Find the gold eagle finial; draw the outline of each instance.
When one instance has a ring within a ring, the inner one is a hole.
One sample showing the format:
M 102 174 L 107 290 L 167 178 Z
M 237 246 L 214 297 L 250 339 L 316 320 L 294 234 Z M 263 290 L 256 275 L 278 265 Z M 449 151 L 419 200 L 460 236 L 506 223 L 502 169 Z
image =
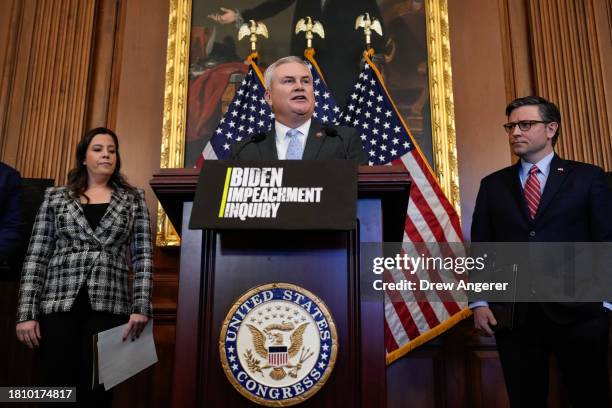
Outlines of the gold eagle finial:
M 319 21 L 314 20 L 309 16 L 301 19 L 297 22 L 295 29 L 295 33 L 296 35 L 301 32 L 305 32 L 307 34 L 305 35 L 307 42 L 307 48 L 312 48 L 312 41 L 314 37 L 313 33 L 318 35 L 324 39 L 325 37 L 324 29 L 322 25 Z
M 238 41 L 242 40 L 244 37 L 248 36 L 251 44 L 251 51 L 255 52 L 257 48 L 256 46 L 257 42 L 257 36 L 260 35 L 268 39 L 268 32 L 267 28 L 264 23 L 251 20 L 250 19 L 249 23 L 244 23 L 240 28 L 238 32 Z
M 366 39 L 366 49 L 370 49 L 371 45 L 371 39 L 372 31 L 376 32 L 378 35 L 383 36 L 382 29 L 379 19 L 374 18 L 370 18 L 369 13 L 365 12 L 367 13 L 358 16 L 355 23 L 355 30 L 358 30 L 359 28 L 363 28 Z

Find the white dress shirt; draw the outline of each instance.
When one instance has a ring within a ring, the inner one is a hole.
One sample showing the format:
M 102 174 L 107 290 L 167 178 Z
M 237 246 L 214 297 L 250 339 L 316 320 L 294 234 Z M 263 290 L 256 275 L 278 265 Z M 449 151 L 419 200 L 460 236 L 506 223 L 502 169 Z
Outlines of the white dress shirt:
M 539 170 L 536 174 L 539 181 L 541 191 L 539 193 L 543 193 L 544 189 L 550 170 L 550 165 L 552 160 L 554 156 L 554 152 L 550 153 L 539 161 L 540 162 L 535 163 Z M 529 175 L 529 172 L 533 164 L 525 161 L 521 158 L 521 166 L 519 170 L 519 177 L 521 184 L 522 188 L 524 189 L 526 181 Z

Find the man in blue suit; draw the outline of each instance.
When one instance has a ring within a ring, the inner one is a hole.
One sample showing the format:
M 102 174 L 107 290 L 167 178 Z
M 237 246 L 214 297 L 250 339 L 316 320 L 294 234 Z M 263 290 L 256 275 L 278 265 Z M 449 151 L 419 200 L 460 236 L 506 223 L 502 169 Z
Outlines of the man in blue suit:
M 21 178 L 19 172 L 4 163 L 0 162 L 0 266 L 6 266 L 14 250 L 19 247 L 22 231 L 21 188 Z
M 612 193 L 608 187 L 602 169 L 592 165 L 563 159 L 556 155 L 553 148 L 559 136 L 561 117 L 557 106 L 541 97 L 530 96 L 514 100 L 505 108 L 508 121 L 504 126 L 508 134 L 511 148 L 520 159 L 517 163 L 487 176 L 482 180 L 473 216 L 471 236 L 473 242 L 593 242 L 612 241 Z M 495 336 L 510 401 L 513 407 L 545 407 L 547 399 L 549 362 L 550 353 L 555 353 L 572 407 L 609 407 L 608 350 L 608 302 L 566 305 L 551 303 L 518 303 L 513 306 L 513 324 L 510 330 L 496 330 Z M 470 305 L 474 312 L 475 327 L 482 335 L 491 336 L 498 321 L 486 302 L 475 302 Z

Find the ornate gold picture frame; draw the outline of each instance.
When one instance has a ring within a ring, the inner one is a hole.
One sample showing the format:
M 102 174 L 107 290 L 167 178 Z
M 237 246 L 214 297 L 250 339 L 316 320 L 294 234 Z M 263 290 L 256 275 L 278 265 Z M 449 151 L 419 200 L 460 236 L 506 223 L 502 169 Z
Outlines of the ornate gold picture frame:
M 433 166 L 437 178 L 443 190 L 459 214 L 460 212 L 460 198 L 452 84 L 451 62 L 447 0 L 425 0 L 429 89 Z M 184 166 L 189 58 L 192 5 L 193 0 L 171 0 L 170 5 L 165 85 L 165 93 L 160 168 L 180 168 Z M 156 240 L 158 246 L 173 246 L 180 245 L 180 240 L 162 208 L 158 206 Z

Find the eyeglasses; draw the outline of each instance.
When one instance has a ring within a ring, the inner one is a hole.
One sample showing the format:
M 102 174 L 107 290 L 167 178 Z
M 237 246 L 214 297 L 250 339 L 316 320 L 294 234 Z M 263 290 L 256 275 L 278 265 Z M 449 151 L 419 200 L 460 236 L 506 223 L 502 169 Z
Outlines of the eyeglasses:
M 511 133 L 515 128 L 518 124 L 520 130 L 523 131 L 528 131 L 531 129 L 532 125 L 540 123 L 546 124 L 551 123 L 550 121 L 532 120 L 524 120 L 526 121 L 510 122 L 503 125 L 503 126 L 507 133 Z

